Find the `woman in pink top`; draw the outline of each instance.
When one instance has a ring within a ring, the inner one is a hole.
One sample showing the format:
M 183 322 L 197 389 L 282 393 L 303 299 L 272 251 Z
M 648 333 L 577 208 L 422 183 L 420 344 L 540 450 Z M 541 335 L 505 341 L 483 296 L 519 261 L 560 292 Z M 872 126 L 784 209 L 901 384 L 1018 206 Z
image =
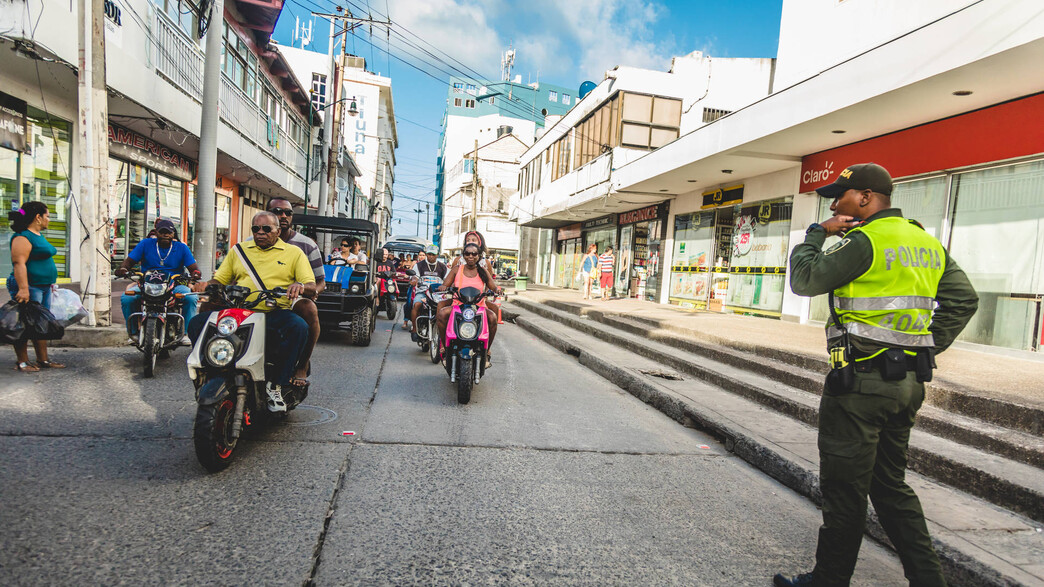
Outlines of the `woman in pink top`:
M 451 286 L 460 288 L 471 287 L 481 290 L 487 289 L 499 292 L 500 290 L 492 276 L 487 270 L 478 264 L 480 252 L 480 247 L 473 243 L 469 243 L 464 246 L 462 255 L 463 263 L 452 268 L 443 283 L 442 290 Z M 497 321 L 496 312 L 486 304 L 484 299 L 479 305 L 486 306 L 486 316 L 489 334 L 488 341 L 489 347 L 491 349 L 497 327 Z M 438 309 L 437 322 L 442 341 L 444 339 L 451 309 L 449 306 Z M 489 354 L 487 350 L 487 368 L 489 365 Z M 454 299 L 454 305 L 459 303 Z

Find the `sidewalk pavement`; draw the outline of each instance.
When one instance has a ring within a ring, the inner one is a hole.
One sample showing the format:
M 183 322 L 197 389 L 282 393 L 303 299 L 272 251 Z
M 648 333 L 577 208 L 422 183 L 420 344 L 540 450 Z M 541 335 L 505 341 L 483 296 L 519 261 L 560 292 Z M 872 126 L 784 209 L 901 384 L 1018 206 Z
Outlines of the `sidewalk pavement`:
M 65 335 L 61 340 L 53 341 L 50 346 L 61 347 L 90 348 L 120 346 L 124 344 L 127 338 L 120 302 L 120 298 L 130 281 L 124 280 L 112 281 L 111 298 L 111 319 L 112 325 L 107 327 L 90 327 L 77 324 L 66 329 Z M 11 299 L 6 287 L 1 287 L 0 292 L 0 306 L 6 303 Z M 60 284 L 59 287 L 80 293 L 80 284 Z
M 630 317 L 670 324 L 672 330 L 717 344 L 768 355 L 800 355 L 808 360 L 821 362 L 825 373 L 826 355 L 824 328 L 820 326 L 793 323 L 768 318 L 694 310 L 634 299 L 582 300 L 579 291 L 530 285 L 526 291 L 514 294 L 542 303 L 551 301 L 615 312 L 625 313 Z M 959 348 L 956 344 L 937 358 L 937 368 L 934 385 L 953 387 L 975 395 L 1041 408 L 1044 404 L 1044 362 Z

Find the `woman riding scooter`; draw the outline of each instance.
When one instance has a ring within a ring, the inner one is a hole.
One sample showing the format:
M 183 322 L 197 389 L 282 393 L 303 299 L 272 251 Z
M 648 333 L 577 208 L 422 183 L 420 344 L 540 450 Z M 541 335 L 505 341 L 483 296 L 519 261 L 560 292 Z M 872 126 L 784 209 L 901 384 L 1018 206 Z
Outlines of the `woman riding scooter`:
M 452 286 L 460 289 L 466 287 L 473 287 L 480 290 L 488 289 L 500 293 L 501 291 L 489 271 L 479 265 L 480 249 L 479 245 L 474 243 L 466 243 L 462 255 L 463 263 L 450 270 L 440 290 L 446 289 Z M 447 306 L 439 308 L 436 319 L 440 335 L 440 341 L 444 341 L 451 308 Z M 491 349 L 497 327 L 497 318 L 495 312 L 487 311 L 488 343 Z M 487 352 L 487 369 L 490 365 L 489 352 Z M 484 300 L 479 305 L 487 306 Z M 453 304 L 460 303 L 454 300 Z

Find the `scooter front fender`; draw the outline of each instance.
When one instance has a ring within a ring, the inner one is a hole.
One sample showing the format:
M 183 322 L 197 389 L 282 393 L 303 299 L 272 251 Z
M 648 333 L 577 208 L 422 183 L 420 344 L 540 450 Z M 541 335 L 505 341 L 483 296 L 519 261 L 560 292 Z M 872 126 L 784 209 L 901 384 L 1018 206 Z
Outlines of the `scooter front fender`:
M 199 388 L 196 393 L 196 400 L 199 405 L 204 406 L 217 404 L 229 396 L 232 385 L 223 378 L 219 378 L 210 379 Z

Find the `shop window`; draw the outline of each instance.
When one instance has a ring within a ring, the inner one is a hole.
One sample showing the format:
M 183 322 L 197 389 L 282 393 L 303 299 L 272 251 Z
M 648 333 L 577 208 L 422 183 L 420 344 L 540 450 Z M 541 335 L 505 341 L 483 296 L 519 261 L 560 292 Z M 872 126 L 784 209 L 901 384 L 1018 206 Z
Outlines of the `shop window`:
M 732 307 L 740 307 L 775 314 L 781 311 L 783 294 L 787 282 L 785 272 L 788 259 L 792 204 L 789 199 L 759 202 L 741 207 L 733 219 L 732 248 L 730 258 L 730 272 L 726 304 Z
M 54 258 L 60 277 L 69 277 L 69 253 L 70 249 L 68 216 L 69 210 L 69 166 L 71 162 L 71 124 L 29 106 L 27 110 L 28 130 L 27 142 L 31 147 L 30 153 L 19 153 L 0 148 L 0 225 L 0 233 L 8 228 L 7 213 L 30 201 L 41 201 L 47 205 L 50 215 L 49 228 L 42 233 L 58 251 Z M 5 236 L 0 239 L 0 279 L 6 279 L 12 270 L 10 255 L 10 233 L 5 231 Z
M 1023 350 L 1035 349 L 1040 338 L 1040 299 L 1044 292 L 1044 210 L 1044 162 L 1038 161 L 955 175 L 950 182 L 953 214 L 950 252 L 955 262 L 965 271 L 979 295 L 979 309 L 959 338 L 970 342 Z

